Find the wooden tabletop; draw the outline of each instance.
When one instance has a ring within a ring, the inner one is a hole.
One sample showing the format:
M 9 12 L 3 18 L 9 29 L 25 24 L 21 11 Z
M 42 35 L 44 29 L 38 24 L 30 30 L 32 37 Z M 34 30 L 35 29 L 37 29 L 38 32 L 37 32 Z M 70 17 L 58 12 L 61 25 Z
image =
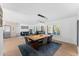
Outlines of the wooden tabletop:
M 50 35 L 40 34 L 39 35 L 35 35 L 25 36 L 28 38 L 32 40 L 38 40 L 49 36 Z

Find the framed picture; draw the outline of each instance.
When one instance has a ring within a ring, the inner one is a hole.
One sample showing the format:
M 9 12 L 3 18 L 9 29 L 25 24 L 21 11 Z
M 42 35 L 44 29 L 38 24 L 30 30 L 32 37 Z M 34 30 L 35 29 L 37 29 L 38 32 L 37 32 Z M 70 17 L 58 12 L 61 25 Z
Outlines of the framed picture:
M 26 26 L 21 26 L 21 29 L 28 29 L 30 27 Z

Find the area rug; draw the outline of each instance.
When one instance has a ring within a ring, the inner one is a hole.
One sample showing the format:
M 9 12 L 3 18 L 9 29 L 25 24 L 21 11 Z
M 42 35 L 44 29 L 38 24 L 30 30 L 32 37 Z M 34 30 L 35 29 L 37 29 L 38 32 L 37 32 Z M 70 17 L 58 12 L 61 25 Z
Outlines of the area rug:
M 52 43 L 46 44 L 41 46 L 36 49 L 33 48 L 28 45 L 24 44 L 22 44 L 18 46 L 23 57 L 24 56 L 53 56 L 57 50 L 58 50 L 61 45 L 61 44 L 54 42 L 50 42 Z

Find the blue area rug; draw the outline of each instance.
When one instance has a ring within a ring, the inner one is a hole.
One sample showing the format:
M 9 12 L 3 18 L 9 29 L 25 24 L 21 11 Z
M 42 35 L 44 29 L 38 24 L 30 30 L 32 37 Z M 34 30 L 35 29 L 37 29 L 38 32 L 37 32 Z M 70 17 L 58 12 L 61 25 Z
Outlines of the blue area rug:
M 44 45 L 41 46 L 36 49 L 34 49 L 28 45 L 24 44 L 18 46 L 20 50 L 22 55 L 25 56 L 53 56 L 58 49 L 61 45 L 61 44 L 55 42 L 51 42 L 51 43 Z

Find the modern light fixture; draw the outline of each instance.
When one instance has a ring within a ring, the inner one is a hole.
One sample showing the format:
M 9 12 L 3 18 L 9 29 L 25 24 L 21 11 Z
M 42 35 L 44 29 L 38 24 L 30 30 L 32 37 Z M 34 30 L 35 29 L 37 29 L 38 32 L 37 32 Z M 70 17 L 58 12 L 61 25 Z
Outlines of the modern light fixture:
M 38 14 L 36 15 L 40 17 L 44 19 L 39 20 L 40 23 L 45 23 L 46 22 L 48 18 L 40 14 Z
M 48 18 L 40 14 L 36 14 L 39 16 L 46 19 Z

